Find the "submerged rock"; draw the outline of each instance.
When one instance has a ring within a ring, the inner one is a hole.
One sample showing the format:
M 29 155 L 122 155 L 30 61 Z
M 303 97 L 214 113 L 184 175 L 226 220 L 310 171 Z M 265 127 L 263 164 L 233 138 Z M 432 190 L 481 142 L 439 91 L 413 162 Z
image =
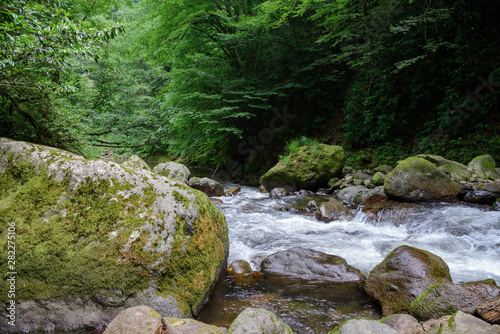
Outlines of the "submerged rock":
M 418 319 L 424 321 L 434 318 L 436 319 L 446 315 L 452 315 L 459 310 L 465 313 L 472 314 L 476 313 L 476 308 L 479 303 L 485 302 L 499 295 L 500 293 L 500 288 L 496 285 L 495 281 L 490 279 L 485 281 L 471 282 L 463 284 L 456 284 L 452 283 L 436 285 L 432 286 L 411 304 L 411 313 Z
M 151 172 L 151 168 L 147 165 L 147 163 L 143 161 L 140 157 L 136 155 L 132 155 L 128 160 L 122 163 L 122 167 L 128 168 L 134 170 L 138 170 L 143 169 Z
M 228 234 L 225 218 L 206 196 L 182 183 L 144 170 L 130 171 L 115 163 L 99 160 L 87 160 L 80 156 L 58 149 L 0 138 L 0 218 L 2 234 L 6 233 L 9 222 L 16 227 L 17 257 L 16 270 L 23 273 L 16 306 L 19 311 L 16 331 L 26 332 L 47 329 L 66 331 L 108 323 L 123 309 L 140 304 L 155 308 L 163 315 L 175 315 L 197 313 L 206 302 L 217 281 L 221 278 L 227 268 Z M 0 333 L 10 333 L 13 329 L 1 322 Z M 7 283 L 4 279 L 0 284 L 2 291 L 7 291 Z M 0 243 L 0 251 L 6 253 L 6 243 Z M 6 296 L 0 296 L 0 303 L 6 303 Z M 6 262 L 0 266 L 6 272 Z
M 408 246 L 400 246 L 394 250 L 379 264 L 371 271 L 366 282 L 365 290 L 371 296 L 380 302 L 384 316 L 395 313 L 410 313 L 410 304 L 433 284 L 446 283 L 452 283 L 451 278 L 447 264 L 438 256 L 423 250 Z
M 292 276 L 307 279 L 315 279 L 326 280 L 336 282 L 362 282 L 364 278 L 363 274 L 357 269 L 348 265 L 346 260 L 341 257 L 299 247 L 295 247 L 286 251 L 277 252 L 265 258 L 262 263 L 262 272 L 268 276 Z
M 461 187 L 447 175 L 436 167 L 430 162 L 421 158 L 415 157 L 411 157 L 399 163 L 396 167 L 387 177 L 384 184 L 384 190 L 385 194 L 392 198 L 400 200 L 413 201 L 438 199 L 445 197 L 456 197 Z
M 189 181 L 189 186 L 193 188 L 197 189 L 203 192 L 209 196 L 210 197 L 219 196 L 223 196 L 224 194 L 224 190 L 222 185 L 218 182 L 209 178 L 205 177 L 204 178 L 192 177 Z
M 248 334 L 252 333 L 275 334 L 293 334 L 292 330 L 272 312 L 267 310 L 249 307 L 239 314 L 230 327 L 227 334 Z
M 161 163 L 154 167 L 153 172 L 182 182 L 187 183 L 189 178 L 191 174 L 190 170 L 184 165 L 179 163 L 173 162 L 168 162 L 164 163 Z
M 260 178 L 261 184 L 269 191 L 277 187 L 284 188 L 289 191 L 294 191 L 302 189 L 315 190 L 326 187 L 329 181 L 334 177 L 340 177 L 345 160 L 344 151 L 341 147 L 329 145 L 320 144 L 313 146 L 305 146 L 299 147 L 298 152 L 290 155 L 283 159 Z
M 483 155 L 474 158 L 468 165 L 468 169 L 478 177 L 482 179 L 488 179 L 495 180 L 500 179 L 500 174 L 496 172 L 495 167 L 495 161 L 491 155 Z
M 128 333 L 143 334 L 160 334 L 162 327 L 162 319 L 160 314 L 152 308 L 145 306 L 138 306 L 121 311 L 107 327 L 103 334 L 124 334 Z

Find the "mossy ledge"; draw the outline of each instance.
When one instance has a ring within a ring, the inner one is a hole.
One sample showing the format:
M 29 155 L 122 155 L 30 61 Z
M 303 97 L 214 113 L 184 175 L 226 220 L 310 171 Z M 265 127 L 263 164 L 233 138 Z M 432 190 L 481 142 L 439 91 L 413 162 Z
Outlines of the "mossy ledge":
M 141 170 L 129 172 L 116 163 L 97 160 L 87 160 L 80 156 L 53 148 L 0 138 L 0 251 L 1 255 L 0 270 L 7 273 L 7 229 L 9 223 L 15 222 L 16 238 L 17 304 L 54 300 L 96 301 L 103 309 L 116 308 L 108 316 L 113 317 L 130 300 L 137 296 L 170 299 L 174 297 L 178 308 L 185 316 L 198 313 L 227 266 L 228 234 L 224 216 L 210 201 L 206 195 L 179 182 Z M 0 297 L 0 304 L 8 303 L 6 294 Z M 5 279 L 0 285 L 2 291 L 8 291 Z M 29 330 L 42 329 L 33 323 Z

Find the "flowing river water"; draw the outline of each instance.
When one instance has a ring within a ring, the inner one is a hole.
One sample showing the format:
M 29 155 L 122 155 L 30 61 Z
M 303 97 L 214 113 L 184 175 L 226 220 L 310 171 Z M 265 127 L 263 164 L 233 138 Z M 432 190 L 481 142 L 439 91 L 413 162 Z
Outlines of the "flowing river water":
M 487 207 L 445 203 L 424 204 L 394 212 L 382 212 L 373 218 L 357 209 L 353 219 L 325 223 L 313 217 L 284 210 L 287 206 L 309 201 L 301 195 L 272 199 L 266 194 L 259 193 L 256 188 L 243 186 L 240 194 L 234 197 L 221 197 L 223 204 L 217 204 L 226 217 L 229 229 L 230 250 L 229 263 L 235 260 L 247 260 L 254 270 L 259 270 L 261 261 L 269 254 L 299 246 L 343 257 L 350 265 L 359 269 L 366 275 L 392 250 L 401 245 L 408 245 L 429 251 L 443 258 L 448 265 L 454 282 L 458 283 L 492 278 L 500 284 L 500 212 L 490 211 Z M 380 318 L 380 309 L 356 286 L 299 280 L 281 280 L 259 279 L 247 284 L 237 284 L 228 278 L 218 286 L 214 297 L 198 319 L 206 322 L 227 327 L 237 314 L 249 306 L 266 308 L 274 312 L 298 333 L 326 333 L 336 325 L 348 319 L 357 317 Z M 226 183 L 225 190 L 237 185 Z

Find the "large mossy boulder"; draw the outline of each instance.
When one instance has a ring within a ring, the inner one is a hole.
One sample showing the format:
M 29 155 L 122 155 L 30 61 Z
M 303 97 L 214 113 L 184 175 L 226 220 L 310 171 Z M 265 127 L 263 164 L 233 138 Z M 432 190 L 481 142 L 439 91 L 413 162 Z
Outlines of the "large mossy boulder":
M 411 312 L 413 316 L 422 321 L 439 318 L 446 315 L 452 315 L 459 310 L 465 313 L 474 314 L 478 304 L 483 303 L 499 295 L 500 289 L 496 284 L 494 280 L 489 280 L 459 284 L 449 283 L 447 284 L 433 285 L 411 304 Z
M 165 163 L 161 163 L 153 168 L 153 172 L 182 182 L 187 183 L 191 173 L 189 169 L 184 165 L 179 163 L 173 162 L 167 162 Z
M 379 264 L 371 271 L 367 279 L 365 289 L 367 293 L 375 299 L 379 301 L 382 307 L 384 316 L 396 313 L 409 313 L 411 303 L 432 285 L 442 283 L 452 283 L 451 278 L 447 264 L 439 257 L 427 251 L 408 246 L 400 246 L 394 250 Z
M 476 157 L 469 162 L 468 167 L 469 171 L 473 173 L 478 177 L 482 179 L 490 179 L 495 180 L 500 179 L 500 174 L 495 170 L 496 165 L 495 161 L 491 155 L 483 155 Z
M 420 155 L 417 157 L 420 157 L 431 162 L 435 164 L 446 173 L 454 180 L 458 182 L 463 181 L 469 181 L 473 174 L 469 171 L 467 166 L 457 162 L 446 159 L 440 156 L 434 155 Z
M 300 247 L 296 247 L 285 251 L 281 251 L 270 255 L 263 260 L 261 271 L 267 276 L 291 276 L 304 279 L 312 279 L 329 281 L 342 283 L 349 282 L 362 282 L 364 278 L 363 274 L 357 269 L 347 264 L 346 260 L 341 257 L 327 254 L 317 251 Z
M 58 149 L 0 138 L 0 230 L 6 236 L 9 226 L 15 228 L 17 285 L 16 306 L 19 312 L 16 330 L 27 332 L 49 328 L 66 331 L 109 323 L 120 310 L 131 306 L 144 305 L 152 307 L 163 315 L 177 316 L 198 313 L 227 267 L 228 231 L 224 216 L 204 194 L 180 182 L 143 170 L 130 171 L 113 162 L 87 160 L 80 156 Z M 0 254 L 7 254 L 7 240 L 3 237 L 0 241 Z M 0 333 L 11 333 L 13 329 L 1 322 Z M 1 261 L 0 268 L 1 272 L 8 273 L 7 261 Z M 3 279 L 0 283 L 1 291 L 8 291 L 8 282 Z M 0 296 L 0 305 L 8 302 L 7 293 Z
M 266 173 L 261 177 L 260 182 L 263 187 L 268 191 L 278 187 L 284 188 L 289 191 L 294 191 L 302 189 L 306 189 L 314 191 L 322 187 L 327 187 L 328 182 L 334 177 L 340 176 L 345 162 L 345 156 L 342 147 L 330 145 L 319 144 L 312 146 L 305 146 L 299 147 L 297 152 L 289 155 L 282 159 Z
M 264 309 L 249 307 L 239 314 L 233 322 L 228 330 L 228 334 L 249 334 L 253 333 L 272 334 L 293 334 L 292 330 L 280 319 L 272 312 Z
M 138 156 L 136 155 L 132 155 L 129 159 L 122 163 L 122 167 L 128 168 L 134 170 L 145 169 L 143 170 L 151 171 L 151 169 L 147 163 Z
M 410 201 L 431 200 L 446 197 L 456 197 L 461 187 L 455 182 L 445 173 L 433 165 L 430 161 L 417 157 L 411 157 L 399 163 L 387 177 L 384 183 L 384 191 L 386 195 L 392 198 L 400 200 Z

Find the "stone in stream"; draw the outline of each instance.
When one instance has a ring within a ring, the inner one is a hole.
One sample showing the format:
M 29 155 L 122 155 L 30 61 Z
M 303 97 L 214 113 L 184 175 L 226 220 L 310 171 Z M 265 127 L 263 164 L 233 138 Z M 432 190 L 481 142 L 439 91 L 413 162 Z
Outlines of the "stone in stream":
M 151 168 L 147 165 L 147 163 L 143 161 L 140 157 L 136 155 L 132 155 L 129 159 L 122 163 L 122 167 L 128 168 L 134 170 L 143 169 L 151 172 Z
M 163 320 L 163 324 L 165 328 L 164 334 L 223 334 L 225 333 L 221 328 L 188 318 L 180 318 L 164 317 Z
M 162 319 L 160 314 L 152 308 L 145 306 L 138 306 L 129 308 L 122 311 L 117 315 L 107 327 L 103 334 L 160 334 L 162 327 Z
M 500 179 L 500 174 L 496 172 L 495 167 L 495 161 L 491 155 L 484 155 L 473 158 L 468 165 L 468 170 L 477 176 L 478 178 L 495 180 Z
M 200 178 L 196 177 L 192 177 L 189 181 L 189 186 L 195 189 L 202 191 L 210 197 L 219 196 L 224 196 L 224 191 L 223 186 L 218 182 L 212 179 L 206 177 Z
M 360 185 L 358 186 L 347 187 L 341 190 L 337 195 L 337 197 L 341 200 L 352 203 L 354 199 L 359 192 L 363 190 L 367 190 L 368 188 L 364 186 Z
M 400 334 L 388 325 L 387 325 L 375 320 L 357 319 L 353 319 L 355 320 L 350 320 L 340 326 L 333 329 L 329 334 Z
M 289 196 L 292 194 L 284 188 L 279 187 L 272 189 L 269 193 L 269 197 L 274 199 L 284 197 Z
M 254 281 L 255 279 L 252 269 L 250 265 L 247 261 L 241 260 L 236 260 L 231 263 L 227 270 L 228 277 L 231 277 L 236 284 L 241 286 Z
M 467 192 L 463 199 L 463 201 L 472 203 L 481 204 L 493 205 L 498 198 L 500 198 L 500 194 L 482 190 L 473 190 L 468 192 Z
M 492 325 L 472 315 L 461 312 L 463 311 L 459 311 L 452 316 L 444 316 L 438 320 L 434 320 L 431 324 L 424 323 L 423 326 L 426 330 L 426 334 L 500 334 L 500 328 Z
M 384 191 L 386 195 L 397 200 L 416 201 L 438 199 L 445 197 L 456 197 L 460 189 L 458 183 L 454 182 L 450 177 L 427 160 L 417 157 L 411 157 L 399 163 L 396 167 L 387 177 L 384 184 Z
M 494 324 L 500 324 L 500 295 L 485 302 L 480 303 L 477 307 L 477 312 L 483 319 L 489 323 Z
M 459 310 L 465 313 L 472 314 L 476 313 L 476 308 L 479 303 L 485 302 L 499 295 L 500 289 L 496 284 L 494 280 L 490 279 L 483 281 L 471 282 L 463 284 L 459 284 L 451 283 L 435 285 L 432 286 L 414 301 L 411 303 L 411 314 L 419 320 L 424 321 L 434 318 L 436 319 L 446 315 L 452 315 Z
M 375 168 L 374 169 L 375 172 L 382 172 L 386 174 L 389 174 L 393 169 L 394 168 L 388 165 L 381 165 Z
M 368 294 L 380 302 L 384 316 L 396 313 L 409 313 L 411 303 L 432 285 L 442 283 L 452 283 L 448 266 L 440 257 L 429 252 L 408 246 L 400 246 L 394 250 L 379 264 L 370 272 L 366 282 L 365 289 Z
M 316 218 L 326 222 L 330 222 L 334 220 L 338 220 L 342 219 L 346 220 L 354 218 L 352 214 L 341 202 L 334 198 L 330 198 L 327 202 L 322 202 L 316 212 Z M 315 201 L 313 205 L 311 202 L 311 209 L 315 203 L 317 207 L 317 205 Z
M 394 314 L 385 319 L 383 323 L 389 326 L 393 329 L 399 334 L 424 334 L 424 331 L 422 327 L 416 319 L 410 315 L 406 314 Z
M 228 190 L 225 192 L 225 196 L 226 196 L 230 197 L 235 196 L 241 192 L 241 187 L 239 186 L 232 188 Z
M 339 146 L 319 144 L 312 146 L 303 146 L 299 147 L 297 152 L 289 155 L 280 161 L 266 173 L 261 177 L 260 182 L 268 191 L 278 187 L 284 188 L 289 191 L 294 191 L 304 189 L 315 191 L 320 188 L 324 188 L 332 178 L 341 176 L 342 170 L 345 160 L 344 150 Z
M 386 174 L 385 174 L 381 172 L 376 172 L 373 177 L 372 180 L 373 185 L 378 186 L 383 186 L 386 178 Z
M 164 163 L 160 163 L 154 167 L 153 172 L 182 182 L 187 183 L 189 178 L 191 174 L 190 170 L 184 165 L 179 163 L 173 162 L 168 162 Z
M 454 161 L 448 160 L 440 156 L 434 155 L 418 155 L 418 157 L 425 159 L 436 165 L 447 174 L 456 182 L 465 181 L 469 181 L 473 174 L 469 171 L 467 166 L 460 163 Z
M 17 323 L 14 329 L 5 322 L 0 322 L 0 333 L 39 331 L 46 329 L 67 332 L 87 327 L 97 327 L 110 322 L 121 310 L 138 305 L 150 306 L 163 315 L 177 316 L 197 314 L 206 303 L 217 282 L 227 270 L 228 232 L 224 216 L 210 201 L 206 195 L 179 182 L 142 169 L 133 171 L 113 162 L 87 159 L 59 149 L 0 138 L 0 232 L 6 236 L 8 223 L 16 226 L 16 269 L 23 274 L 20 282 L 19 298 L 16 303 Z M 7 280 L 0 281 L 0 291 L 8 291 Z M 0 252 L 7 255 L 7 243 L 0 243 Z
M 263 260 L 261 266 L 261 270 L 265 276 L 289 276 L 307 279 L 313 279 L 337 282 L 363 282 L 364 278 L 363 274 L 357 269 L 347 264 L 346 260 L 341 257 L 299 247 L 295 247 L 286 251 L 281 251 L 270 255 Z
M 271 334 L 288 334 L 293 333 L 289 326 L 277 317 L 273 312 L 263 309 L 249 307 L 239 314 L 230 327 L 227 334 L 250 334 L 254 333 Z

